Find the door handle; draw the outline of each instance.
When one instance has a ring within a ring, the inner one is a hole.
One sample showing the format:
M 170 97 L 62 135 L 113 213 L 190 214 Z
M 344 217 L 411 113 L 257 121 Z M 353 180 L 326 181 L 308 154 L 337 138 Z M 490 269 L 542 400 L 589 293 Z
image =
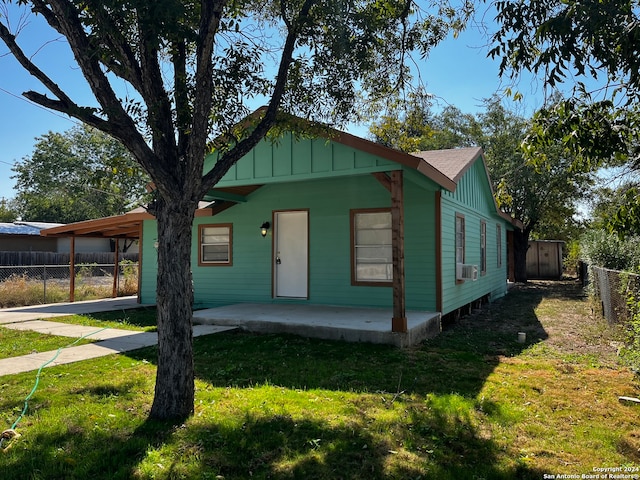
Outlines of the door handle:
M 280 265 L 281 264 L 281 260 L 279 256 L 277 257 L 276 258 L 276 265 Z

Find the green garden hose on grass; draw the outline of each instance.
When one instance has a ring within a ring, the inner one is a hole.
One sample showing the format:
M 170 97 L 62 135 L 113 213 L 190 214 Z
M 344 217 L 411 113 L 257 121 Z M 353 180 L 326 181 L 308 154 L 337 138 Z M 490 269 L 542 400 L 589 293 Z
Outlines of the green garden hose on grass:
M 0 450 L 5 452 L 10 448 L 12 440 L 20 437 L 20 435 L 15 429 L 27 411 L 29 401 L 36 391 L 38 387 L 41 373 L 44 368 L 51 363 L 58 357 L 62 350 L 73 346 L 83 339 L 107 329 L 107 327 L 103 328 L 87 334 L 80 337 L 73 342 L 65 346 L 58 348 L 54 356 L 49 360 L 40 366 L 36 375 L 36 380 L 33 388 L 26 398 L 25 398 L 23 410 L 10 428 L 3 431 L 0 435 Z M 6 441 L 10 442 L 7 446 L 3 448 L 3 444 Z

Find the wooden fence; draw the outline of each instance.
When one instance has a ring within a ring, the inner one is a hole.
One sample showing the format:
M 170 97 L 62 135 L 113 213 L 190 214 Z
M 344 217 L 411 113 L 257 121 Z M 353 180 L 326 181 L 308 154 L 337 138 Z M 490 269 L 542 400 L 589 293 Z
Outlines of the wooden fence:
M 0 251 L 0 266 L 20 266 L 43 265 L 70 265 L 70 253 L 42 252 L 28 252 Z M 113 252 L 90 252 L 88 253 L 75 253 L 75 264 L 114 264 L 115 258 Z M 118 253 L 118 261 L 129 260 L 137 263 L 139 258 L 139 253 Z

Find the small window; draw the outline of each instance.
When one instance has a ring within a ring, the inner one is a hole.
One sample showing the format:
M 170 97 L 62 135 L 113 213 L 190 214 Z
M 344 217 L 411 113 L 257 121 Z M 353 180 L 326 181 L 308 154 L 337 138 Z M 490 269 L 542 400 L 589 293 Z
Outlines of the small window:
M 218 225 L 199 225 L 199 265 L 223 265 L 227 266 L 232 264 L 232 228 L 231 224 L 222 224 Z
M 388 208 L 383 210 L 352 211 L 351 218 L 352 258 L 352 285 L 390 285 L 393 279 L 392 240 L 391 212 Z
M 486 222 L 483 220 L 481 220 L 480 227 L 480 258 L 481 262 L 480 269 L 481 274 L 486 274 L 487 266 L 486 236 Z
M 456 215 L 455 236 L 455 243 L 456 263 L 465 263 L 465 219 L 463 215 L 458 214 Z
M 501 225 L 496 225 L 496 239 L 497 261 L 497 268 L 501 268 L 502 266 L 502 230 Z
M 458 278 L 459 265 L 464 264 L 465 260 L 465 217 L 460 214 L 456 214 L 455 221 L 455 256 L 456 266 L 455 264 L 456 272 L 456 283 L 462 283 L 465 281 Z

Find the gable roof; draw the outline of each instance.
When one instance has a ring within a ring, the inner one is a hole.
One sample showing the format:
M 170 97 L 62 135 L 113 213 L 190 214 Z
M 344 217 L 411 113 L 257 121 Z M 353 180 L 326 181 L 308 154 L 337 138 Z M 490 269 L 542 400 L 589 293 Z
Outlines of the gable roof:
M 325 127 L 316 132 L 320 136 L 337 143 L 371 154 L 414 170 L 428 178 L 444 189 L 454 193 L 459 181 L 466 172 L 483 154 L 482 148 L 478 147 L 425 151 L 409 154 L 357 136 L 331 128 Z M 89 236 L 138 238 L 141 221 L 155 217 L 141 208 L 122 215 L 87 221 L 42 230 L 42 236 Z M 228 208 L 229 202 L 221 207 L 215 207 L 211 201 L 219 195 L 234 202 L 234 197 L 240 198 L 232 187 L 214 188 L 199 206 L 196 216 L 212 215 L 217 210 Z M 516 226 L 518 221 L 499 209 L 494 197 L 494 202 L 497 214 Z M 493 190 L 485 161 L 481 161 L 487 177 L 487 181 L 493 197 Z M 248 117 L 259 114 L 262 109 L 258 109 Z M 261 185 L 255 184 L 251 188 L 259 188 Z
M 375 155 L 416 170 L 442 187 L 450 191 L 454 191 L 456 186 L 456 182 L 435 165 L 431 160 L 433 156 L 428 154 L 423 157 L 419 154 L 410 154 L 383 145 L 370 140 L 355 136 L 349 133 L 333 130 L 333 135 L 329 136 L 328 139 L 359 150 Z M 419 152 L 427 154 L 430 152 Z
M 500 209 L 495 198 L 494 192 L 490 176 L 485 162 L 483 158 L 483 151 L 481 147 L 469 147 L 463 148 L 423 151 L 412 154 L 420 158 L 438 170 L 457 186 L 458 182 L 478 159 L 482 159 L 482 164 L 491 193 L 492 198 L 498 215 L 509 222 L 513 225 L 519 228 L 523 227 L 522 222 Z
M 415 170 L 431 180 L 444 189 L 453 192 L 457 184 L 437 168 L 419 156 L 394 149 L 368 139 L 362 138 L 326 125 L 285 113 L 279 113 L 278 118 L 280 125 L 273 128 L 279 128 L 283 127 L 290 132 L 306 132 L 305 136 L 309 135 L 342 145 L 406 167 Z M 247 127 L 258 122 L 268 109 L 265 105 L 250 113 L 239 125 Z M 213 153 L 216 145 L 227 141 L 223 135 L 210 144 Z M 238 183 L 232 181 L 227 184 L 224 176 L 219 185 L 230 186 Z M 352 169 L 364 174 L 367 167 Z M 378 166 L 378 171 L 384 171 L 383 166 Z M 247 155 L 233 165 L 238 165 Z M 319 169 L 313 173 L 323 174 Z M 248 180 L 244 175 L 241 180 Z M 257 178 L 255 183 L 260 183 Z M 208 168 L 214 168 L 211 164 Z
M 482 147 L 471 147 L 469 148 L 446 149 L 440 150 L 431 150 L 418 152 L 411 154 L 420 158 L 439 171 L 452 182 L 457 184 L 460 179 L 483 153 Z

